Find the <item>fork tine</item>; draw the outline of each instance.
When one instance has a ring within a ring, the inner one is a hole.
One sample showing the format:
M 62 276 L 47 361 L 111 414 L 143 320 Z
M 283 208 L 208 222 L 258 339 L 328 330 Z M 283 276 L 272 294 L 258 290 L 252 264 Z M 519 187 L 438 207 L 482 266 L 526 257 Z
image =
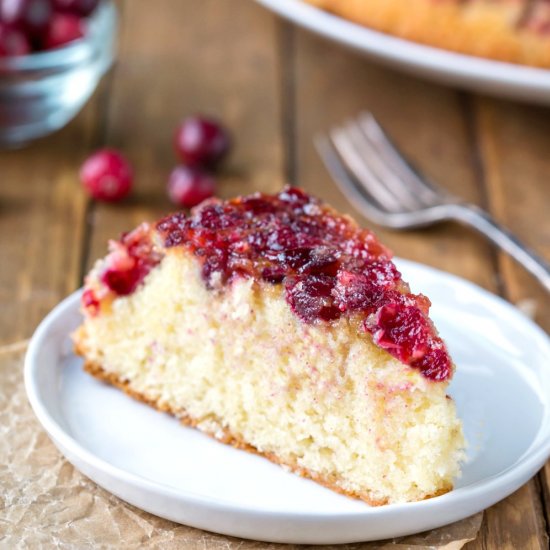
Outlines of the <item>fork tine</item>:
M 370 196 L 374 198 L 381 208 L 389 212 L 393 212 L 401 210 L 400 204 L 394 195 L 383 185 L 379 181 L 368 162 L 362 157 L 363 152 L 359 152 L 352 136 L 354 134 L 347 128 L 338 128 L 331 131 L 330 135 L 332 142 L 338 153 L 354 176 L 357 181 L 365 190 Z
M 383 213 L 377 201 L 366 191 L 364 187 L 360 186 L 355 182 L 347 171 L 330 139 L 321 135 L 317 135 L 314 139 L 315 146 L 323 162 L 329 173 L 338 186 L 340 190 L 348 200 L 362 215 L 378 224 L 383 225 L 387 224 L 387 215 Z
M 355 179 L 355 175 L 348 170 L 344 160 L 339 155 L 332 140 L 328 137 L 320 135 L 316 137 L 314 141 L 318 152 L 327 169 L 339 188 L 352 205 L 365 217 L 382 226 L 391 227 L 395 229 L 407 229 L 419 227 L 424 227 L 448 218 L 446 211 L 437 206 L 413 212 L 388 212 L 368 192 L 366 188 Z
M 391 168 L 416 196 L 420 198 L 426 206 L 441 202 L 443 200 L 450 198 L 450 195 L 436 186 L 431 182 L 420 176 L 397 148 L 373 115 L 369 112 L 364 112 L 359 117 L 359 122 L 365 134 L 376 149 L 381 159 L 383 159 L 386 165 Z
M 364 131 L 360 124 L 356 121 L 351 121 L 346 125 L 346 129 L 354 143 L 360 157 L 376 177 L 379 186 L 383 186 L 394 198 L 394 202 L 399 205 L 399 210 L 412 211 L 426 206 L 425 202 L 407 184 L 400 176 L 393 171 L 390 165 L 381 157 L 375 144 L 369 138 Z

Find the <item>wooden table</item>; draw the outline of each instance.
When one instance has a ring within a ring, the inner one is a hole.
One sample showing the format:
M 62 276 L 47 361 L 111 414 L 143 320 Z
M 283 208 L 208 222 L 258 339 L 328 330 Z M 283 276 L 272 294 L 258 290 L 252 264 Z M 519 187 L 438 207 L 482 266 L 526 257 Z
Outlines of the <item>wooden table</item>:
M 235 134 L 236 147 L 220 179 L 220 195 L 226 197 L 255 190 L 271 192 L 291 181 L 326 199 L 343 211 L 354 212 L 329 179 L 312 146 L 312 135 L 366 108 L 374 112 L 412 159 L 433 178 L 451 190 L 489 210 L 543 256 L 550 258 L 550 109 L 487 98 L 439 86 L 386 69 L 340 47 L 294 27 L 247 0 L 158 0 L 154 2 L 128 0 L 120 3 L 122 24 L 118 62 L 82 113 L 64 130 L 23 150 L 0 153 L 0 343 L 7 343 L 29 337 L 37 323 L 60 299 L 81 285 L 83 275 L 96 257 L 105 254 L 106 240 L 146 219 L 153 219 L 172 209 L 164 191 L 167 175 L 175 162 L 171 144 L 173 129 L 181 117 L 198 111 L 219 116 Z M 429 264 L 464 277 L 514 302 L 536 303 L 536 320 L 550 330 L 550 313 L 547 296 L 524 271 L 474 233 L 451 224 L 423 231 L 396 233 L 374 227 L 382 239 L 400 256 Z M 480 537 L 467 548 L 547 548 L 550 501 L 550 466 L 508 499 L 487 510 Z M 124 205 L 112 206 L 90 202 L 78 186 L 78 168 L 90 151 L 105 145 L 120 147 L 134 163 L 137 176 L 135 194 Z

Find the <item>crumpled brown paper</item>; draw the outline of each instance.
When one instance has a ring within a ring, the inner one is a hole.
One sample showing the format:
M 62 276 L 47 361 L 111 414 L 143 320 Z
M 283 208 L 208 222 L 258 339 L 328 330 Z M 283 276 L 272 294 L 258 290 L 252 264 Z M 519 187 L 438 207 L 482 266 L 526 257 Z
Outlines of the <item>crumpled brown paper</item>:
M 79 549 L 98 548 L 144 548 L 204 550 L 298 549 L 298 545 L 269 544 L 214 534 L 164 520 L 127 504 L 96 485 L 77 471 L 57 450 L 35 418 L 26 397 L 23 384 L 23 358 L 26 345 L 22 343 L 0 348 L 0 548 L 12 549 L 41 548 Z M 432 549 L 457 550 L 477 536 L 482 520 L 481 513 L 454 524 L 422 534 L 387 541 L 342 545 L 342 550 L 407 549 L 415 550 Z

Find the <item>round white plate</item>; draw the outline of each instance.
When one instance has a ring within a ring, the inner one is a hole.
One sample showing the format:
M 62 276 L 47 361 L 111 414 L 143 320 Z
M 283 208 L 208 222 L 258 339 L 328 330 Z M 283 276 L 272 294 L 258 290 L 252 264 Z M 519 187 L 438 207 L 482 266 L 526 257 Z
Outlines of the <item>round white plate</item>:
M 453 492 L 422 502 L 374 508 L 340 495 L 290 473 L 260 457 L 223 445 L 192 429 L 182 427 L 175 419 L 137 402 L 116 389 L 98 381 L 82 371 L 81 360 L 73 355 L 69 334 L 82 321 L 78 309 L 79 293 L 72 294 L 49 314 L 33 336 L 26 359 L 25 378 L 28 396 L 36 415 L 60 450 L 77 468 L 107 490 L 142 509 L 177 522 L 225 534 L 274 542 L 301 543 L 338 543 L 374 540 L 418 532 L 450 523 L 480 511 L 516 490 L 540 469 L 550 454 L 550 342 L 545 333 L 512 306 L 478 287 L 456 277 L 418 264 L 401 260 L 397 264 L 415 291 L 423 291 L 433 300 L 433 316 L 459 367 L 451 386 L 469 443 L 468 460 Z
M 550 70 L 527 67 L 515 64 L 500 62 L 456 53 L 397 38 L 356 24 L 307 4 L 299 0 L 256 0 L 273 11 L 301 26 L 333 40 L 353 48 L 375 59 L 413 74 L 426 77 L 436 81 L 490 94 L 532 102 L 550 104 Z

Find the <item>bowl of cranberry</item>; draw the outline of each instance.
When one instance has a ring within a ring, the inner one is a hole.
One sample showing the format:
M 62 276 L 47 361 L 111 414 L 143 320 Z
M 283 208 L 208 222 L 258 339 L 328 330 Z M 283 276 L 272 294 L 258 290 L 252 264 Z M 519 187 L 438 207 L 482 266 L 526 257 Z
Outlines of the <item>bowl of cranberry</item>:
M 101 78 L 112 64 L 117 21 L 116 10 L 111 0 L 0 0 L 0 148 L 20 147 L 37 138 L 47 135 L 64 126 L 77 114 L 92 94 Z

